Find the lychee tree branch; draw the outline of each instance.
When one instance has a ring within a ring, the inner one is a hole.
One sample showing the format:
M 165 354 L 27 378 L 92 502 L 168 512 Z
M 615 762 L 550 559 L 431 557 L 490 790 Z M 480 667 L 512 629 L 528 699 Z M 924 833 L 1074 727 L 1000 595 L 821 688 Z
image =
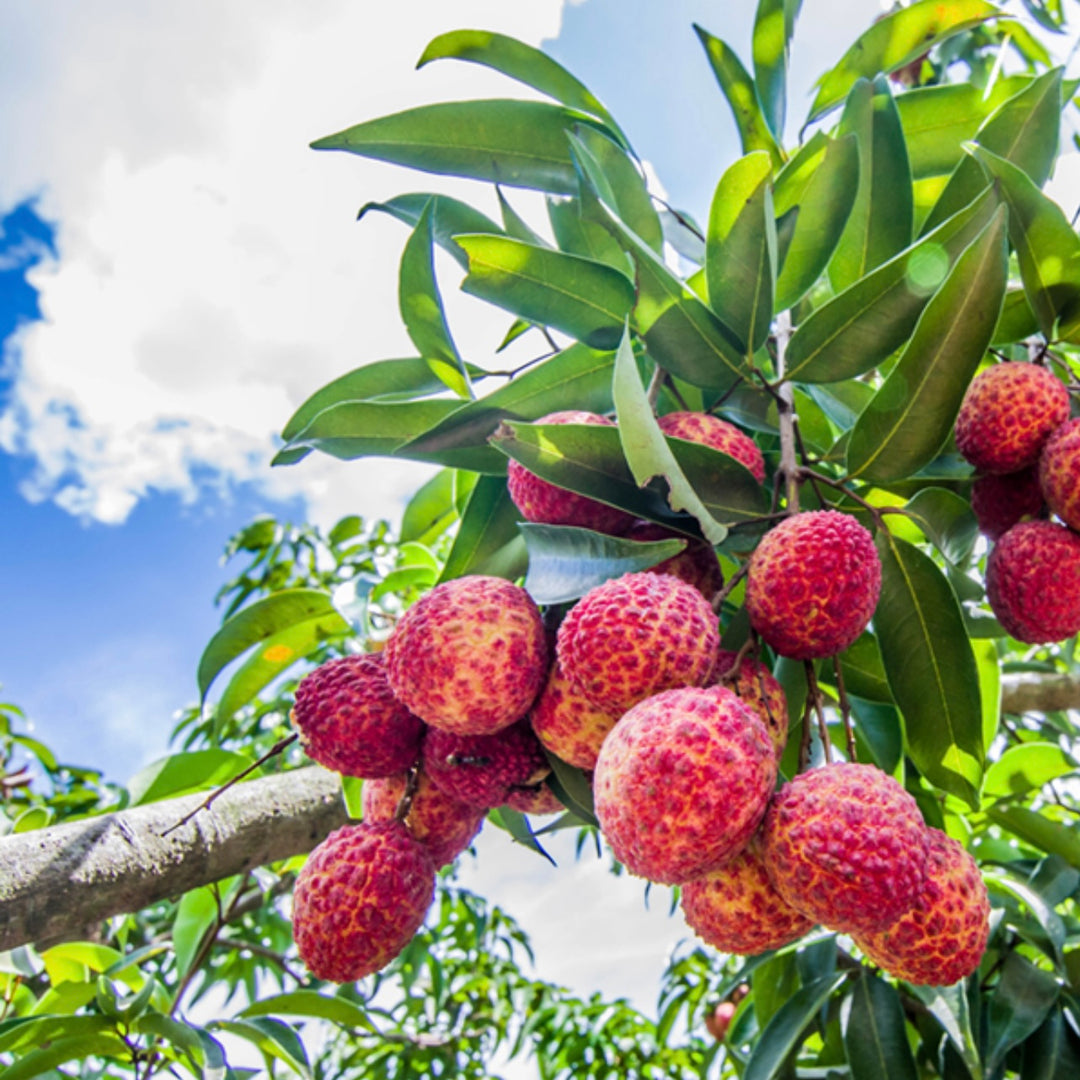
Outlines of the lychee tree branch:
M 786 310 L 778 314 L 775 332 L 778 418 L 781 453 L 779 470 L 786 493 L 787 508 L 790 513 L 797 513 L 799 509 L 799 495 L 800 469 L 798 461 L 798 446 L 795 425 L 794 387 L 785 377 L 786 351 L 792 332 L 791 313 Z

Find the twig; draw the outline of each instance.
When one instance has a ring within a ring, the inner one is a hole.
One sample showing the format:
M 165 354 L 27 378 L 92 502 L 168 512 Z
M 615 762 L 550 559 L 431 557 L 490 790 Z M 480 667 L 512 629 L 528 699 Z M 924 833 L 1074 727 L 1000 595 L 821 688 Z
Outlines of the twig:
M 650 196 L 652 200 L 661 206 L 674 216 L 677 221 L 700 240 L 705 243 L 706 238 L 691 220 L 658 195 L 650 192 Z
M 394 820 L 403 824 L 411 809 L 413 800 L 418 787 L 420 771 L 417 767 L 409 771 L 405 791 L 395 811 Z
M 801 739 L 800 743 L 798 772 L 804 772 L 808 767 L 810 758 L 811 742 L 811 728 L 810 719 L 814 704 L 810 687 L 810 680 L 812 676 L 812 667 L 813 661 L 808 660 L 804 662 L 806 670 L 807 684 L 807 695 L 803 706 Z
M 831 747 L 823 705 L 823 697 L 817 679 L 813 661 L 805 661 L 808 686 L 808 697 L 812 703 L 817 720 L 820 739 L 825 762 L 827 764 L 831 763 Z
M 776 366 L 781 454 L 779 471 L 786 489 L 788 511 L 793 514 L 799 511 L 799 488 L 800 472 L 796 453 L 794 393 L 793 385 L 785 379 L 785 361 L 787 345 L 792 333 L 790 311 L 785 310 L 778 315 L 775 338 L 776 342 Z
M 848 699 L 839 656 L 834 655 L 832 659 L 838 694 L 839 705 L 846 738 L 848 757 L 851 762 L 857 762 L 857 752 L 849 699 Z
M 650 407 L 655 411 L 656 405 L 660 394 L 667 380 L 667 373 L 661 366 L 657 365 L 653 372 L 647 392 L 647 396 Z
M 717 593 L 712 602 L 712 606 L 715 613 L 719 614 L 722 608 L 723 603 L 748 572 L 749 566 L 749 560 L 743 563 L 735 574 L 727 581 L 722 589 Z

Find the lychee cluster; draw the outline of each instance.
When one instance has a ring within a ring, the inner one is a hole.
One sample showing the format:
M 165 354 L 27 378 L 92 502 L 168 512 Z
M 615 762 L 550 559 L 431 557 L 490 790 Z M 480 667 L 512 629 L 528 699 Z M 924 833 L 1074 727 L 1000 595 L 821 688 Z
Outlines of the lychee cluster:
M 1000 362 L 986 369 L 972 381 L 956 418 L 955 435 L 958 450 L 978 471 L 970 498 L 981 532 L 994 543 L 987 567 L 987 597 L 996 617 L 1010 635 L 1027 644 L 1048 644 L 1080 633 L 1080 419 L 1069 419 L 1070 401 L 1065 385 L 1044 367 L 1028 362 Z

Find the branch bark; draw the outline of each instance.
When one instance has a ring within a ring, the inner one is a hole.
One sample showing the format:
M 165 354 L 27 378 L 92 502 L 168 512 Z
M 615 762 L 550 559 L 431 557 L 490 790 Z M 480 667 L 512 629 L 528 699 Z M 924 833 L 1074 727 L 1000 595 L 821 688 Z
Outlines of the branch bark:
M 1022 673 L 1002 676 L 1002 712 L 1013 714 L 1028 712 L 1049 712 L 1080 708 L 1080 676 L 1073 674 Z

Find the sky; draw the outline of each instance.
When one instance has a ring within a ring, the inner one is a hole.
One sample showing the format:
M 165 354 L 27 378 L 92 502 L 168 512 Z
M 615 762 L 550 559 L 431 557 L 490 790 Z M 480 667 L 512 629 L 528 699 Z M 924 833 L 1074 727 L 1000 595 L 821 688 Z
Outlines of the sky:
M 612 109 L 670 201 L 703 219 L 719 173 L 739 154 L 734 126 L 691 26 L 696 21 L 747 56 L 753 5 L 667 0 L 400 0 L 393 4 L 235 0 L 228 4 L 127 0 L 9 0 L 0 7 L 0 147 L 0 496 L 4 613 L 0 626 L 0 696 L 25 708 L 38 736 L 71 763 L 99 767 L 119 782 L 165 751 L 174 711 L 194 700 L 197 657 L 220 621 L 211 597 L 230 572 L 219 561 L 227 537 L 260 512 L 327 525 L 346 512 L 394 519 L 430 469 L 410 463 L 343 464 L 314 454 L 291 469 L 269 469 L 278 432 L 296 406 L 326 381 L 365 362 L 414 353 L 397 315 L 396 268 L 407 231 L 384 215 L 354 219 L 361 204 L 415 189 L 449 191 L 491 207 L 491 193 L 465 181 L 444 181 L 347 155 L 314 153 L 309 141 L 370 118 L 429 101 L 478 96 L 529 96 L 527 89 L 474 65 L 442 62 L 413 70 L 426 42 L 438 33 L 463 26 L 495 29 L 543 47 L 577 74 Z M 489 827 L 462 881 L 505 904 L 533 933 L 545 977 L 565 981 L 579 992 L 629 993 L 650 1008 L 668 948 L 685 930 L 667 915 L 666 889 L 645 910 L 640 882 L 610 879 L 601 863 L 565 859 L 556 885 L 538 860 Z M 792 114 L 804 114 L 811 82 L 882 9 L 877 0 L 805 0 L 794 44 Z M 465 354 L 483 364 L 503 335 L 507 322 L 456 291 L 458 268 L 437 263 L 454 335 Z M 574 931 L 567 939 L 566 896 L 574 896 Z M 601 944 L 615 927 L 620 946 Z

